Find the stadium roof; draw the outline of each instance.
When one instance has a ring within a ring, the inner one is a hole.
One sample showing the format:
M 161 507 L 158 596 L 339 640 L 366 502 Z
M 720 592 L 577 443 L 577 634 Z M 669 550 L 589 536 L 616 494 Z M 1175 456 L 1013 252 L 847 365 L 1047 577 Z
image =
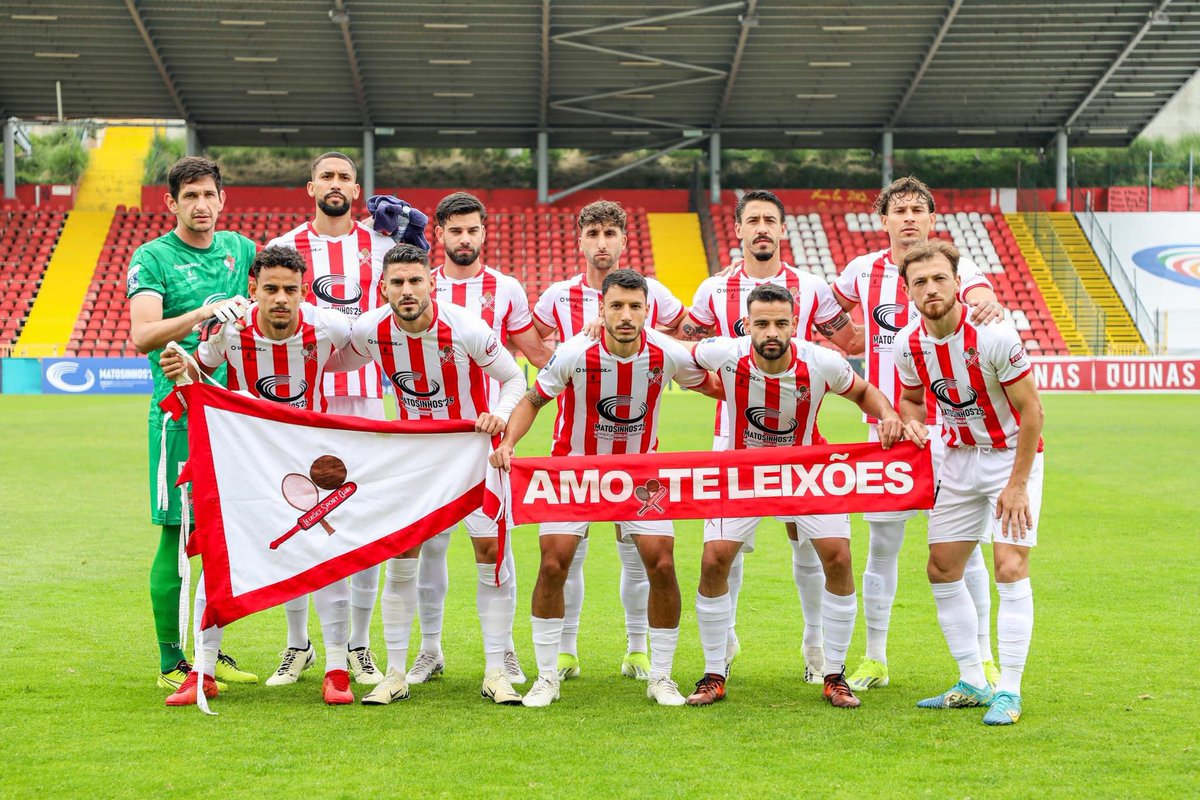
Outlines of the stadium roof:
M 55 82 L 60 81 L 66 117 L 186 119 L 207 144 L 360 145 L 363 130 L 375 129 L 378 146 L 530 147 L 543 129 L 554 147 L 621 148 L 663 146 L 702 133 L 721 131 L 723 147 L 877 147 L 884 129 L 893 129 L 895 146 L 1043 146 L 1065 125 L 1074 144 L 1127 145 L 1200 67 L 1200 1 L 898 0 L 891 2 L 757 2 L 533 0 L 434 2 L 375 0 L 219 0 L 197 4 L 172 0 L 0 0 L 0 115 L 32 119 L 56 116 Z

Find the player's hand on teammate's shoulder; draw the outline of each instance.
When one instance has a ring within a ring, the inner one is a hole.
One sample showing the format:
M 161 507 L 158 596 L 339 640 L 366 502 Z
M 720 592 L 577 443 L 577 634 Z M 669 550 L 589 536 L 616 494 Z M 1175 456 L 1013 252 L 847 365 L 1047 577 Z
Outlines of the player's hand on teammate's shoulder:
M 975 325 L 982 325 L 991 323 L 1000 320 L 1004 318 L 1004 307 L 996 300 L 969 302 L 967 304 L 970 309 L 970 321 Z
M 495 435 L 504 431 L 505 424 L 504 420 L 497 416 L 489 413 L 480 414 L 475 423 L 475 430 L 490 435 Z
M 513 455 L 513 447 L 503 441 L 493 452 L 489 458 L 489 462 L 492 466 L 505 472 L 511 471 L 511 463 Z
M 603 328 L 603 320 L 600 316 L 586 323 L 582 328 L 581 332 L 594 341 L 599 340 L 602 334 Z

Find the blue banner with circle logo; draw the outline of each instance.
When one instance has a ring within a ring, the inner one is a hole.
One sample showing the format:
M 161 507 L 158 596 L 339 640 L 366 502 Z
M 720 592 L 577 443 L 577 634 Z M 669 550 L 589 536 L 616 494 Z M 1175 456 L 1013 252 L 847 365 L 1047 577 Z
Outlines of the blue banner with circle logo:
M 153 394 L 154 385 L 149 362 L 143 358 L 54 358 L 42 360 L 42 391 L 47 394 Z

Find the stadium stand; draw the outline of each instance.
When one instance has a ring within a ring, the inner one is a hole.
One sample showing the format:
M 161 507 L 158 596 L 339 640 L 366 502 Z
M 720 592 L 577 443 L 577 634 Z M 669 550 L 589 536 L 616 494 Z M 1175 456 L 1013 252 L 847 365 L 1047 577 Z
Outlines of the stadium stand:
M 1068 350 L 1046 305 L 1003 215 L 972 207 L 972 209 L 941 214 L 935 230 L 937 235 L 950 240 L 985 271 L 995 288 L 999 300 L 1007 308 L 1028 349 L 1041 355 L 1068 355 Z M 857 255 L 887 248 L 888 239 L 877 218 L 866 212 L 837 214 L 799 211 L 785 215 L 786 235 L 782 243 L 782 258 L 786 262 L 806 269 L 831 282 L 843 267 Z M 719 222 L 733 219 L 733 206 L 713 205 L 710 210 L 715 223 L 715 237 L 724 264 L 742 255 L 730 224 Z
M 124 296 L 125 273 L 130 257 L 139 245 L 172 229 L 174 218 L 165 212 L 149 212 L 119 205 L 66 350 L 67 356 L 133 356 L 137 354 L 129 340 L 129 325 Z M 575 274 L 580 269 L 574 211 L 559 208 L 504 206 L 489 213 L 484 260 L 509 272 L 524 283 L 532 303 L 549 284 Z M 311 208 L 263 207 L 221 216 L 221 227 L 248 236 L 261 246 L 278 235 L 305 223 L 311 213 Z M 655 274 L 646 209 L 628 209 L 628 240 L 623 263 L 649 275 Z M 445 254 L 429 229 L 432 263 L 440 264 Z
M 3 255 L 0 265 L 0 351 L 7 351 L 20 336 L 63 227 L 66 216 L 65 212 L 28 209 L 14 203 L 0 209 L 0 251 Z

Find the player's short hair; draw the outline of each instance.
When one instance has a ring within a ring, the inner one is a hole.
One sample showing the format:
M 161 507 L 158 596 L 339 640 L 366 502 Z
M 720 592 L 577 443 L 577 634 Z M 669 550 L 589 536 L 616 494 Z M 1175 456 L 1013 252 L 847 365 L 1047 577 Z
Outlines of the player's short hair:
M 403 243 L 396 245 L 386 252 L 382 261 L 382 267 L 385 274 L 389 265 L 400 263 L 406 264 L 413 263 L 421 264 L 428 270 L 430 266 L 429 255 L 427 251 L 412 244 Z
M 782 224 L 785 213 L 785 208 L 783 202 L 772 192 L 768 190 L 758 189 L 745 192 L 739 199 L 735 207 L 735 220 L 740 224 L 744 209 L 748 203 L 755 201 L 761 201 L 773 203 L 778 209 L 780 214 L 780 221 Z
M 257 278 L 263 269 L 268 268 L 282 267 L 303 275 L 307 269 L 307 265 L 302 255 L 295 248 L 279 245 L 273 245 L 265 248 L 257 254 L 252 263 L 249 272 L 250 276 Z
M 911 264 L 929 261 L 938 255 L 945 257 L 952 267 L 952 271 L 956 276 L 960 257 L 959 250 L 950 242 L 940 239 L 931 239 L 908 250 L 898 266 L 900 276 L 907 283 L 906 273 L 908 268 Z
M 328 151 L 316 157 L 311 164 L 310 171 L 315 176 L 317 167 L 324 160 L 333 158 L 342 160 L 349 164 L 357 178 L 357 166 L 354 160 L 347 155 L 339 151 Z
M 577 225 L 580 231 L 587 227 L 594 225 L 606 226 L 611 225 L 625 233 L 627 226 L 627 215 L 623 208 L 616 202 L 604 200 L 597 200 L 580 209 L 577 220 Z
M 196 156 L 189 156 L 176 161 L 168 171 L 168 186 L 171 197 L 177 200 L 181 189 L 186 184 L 201 180 L 206 177 L 212 177 L 218 191 L 222 190 L 223 184 L 219 167 L 216 162 L 204 157 Z
M 909 195 L 915 195 L 925 201 L 931 213 L 935 212 L 935 202 L 930 189 L 926 184 L 914 176 L 910 175 L 895 180 L 881 191 L 874 201 L 872 208 L 877 215 L 882 216 L 888 214 L 890 201 L 894 198 Z
M 750 292 L 747 298 L 747 315 L 749 315 L 751 305 L 756 302 L 769 303 L 787 303 L 794 313 L 795 307 L 795 298 L 786 288 L 772 283 L 765 283 L 757 286 Z
M 602 296 L 607 293 L 608 289 L 614 286 L 625 289 L 638 290 L 648 297 L 648 284 L 644 276 L 634 270 L 625 268 L 610 271 L 603 280 L 601 288 Z
M 451 216 L 478 213 L 482 222 L 486 220 L 486 208 L 480 199 L 469 193 L 460 191 L 452 193 L 443 198 L 438 204 L 435 211 L 435 218 L 438 225 L 443 227 Z

